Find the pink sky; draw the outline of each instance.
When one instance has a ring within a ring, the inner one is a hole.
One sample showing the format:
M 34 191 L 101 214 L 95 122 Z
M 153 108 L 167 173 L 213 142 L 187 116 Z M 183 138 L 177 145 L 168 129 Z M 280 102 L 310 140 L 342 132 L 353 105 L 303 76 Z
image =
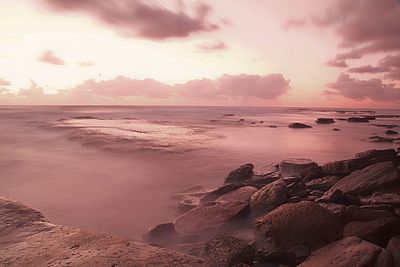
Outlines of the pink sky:
M 253 105 L 276 106 L 355 107 L 380 107 L 395 108 L 400 106 L 400 2 L 395 0 L 344 0 L 332 1 L 310 0 L 197 1 L 81 0 L 1 0 L 0 13 L 0 104 L 141 104 L 174 105 Z

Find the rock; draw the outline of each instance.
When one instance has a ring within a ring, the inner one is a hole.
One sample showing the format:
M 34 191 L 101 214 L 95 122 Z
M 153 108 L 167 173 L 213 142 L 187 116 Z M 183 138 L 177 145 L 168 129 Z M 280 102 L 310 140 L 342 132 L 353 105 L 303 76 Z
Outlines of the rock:
M 379 255 L 377 257 L 374 264 L 374 267 L 395 267 L 394 265 L 393 258 L 391 254 L 391 253 L 384 249 L 383 249 Z
M 179 210 L 181 212 L 186 212 L 194 208 L 200 204 L 200 198 L 195 196 L 187 195 L 186 196 L 182 196 L 178 204 Z
M 400 235 L 391 238 L 387 246 L 387 251 L 392 255 L 394 264 L 395 267 L 400 266 Z
M 337 128 L 333 128 L 333 131 L 341 131 L 341 129 Z
M 250 207 L 252 211 L 258 213 L 267 212 L 272 210 L 286 201 L 287 195 L 286 184 L 280 180 L 265 186 L 252 195 L 250 199 Z
M 361 205 L 361 202 L 359 198 L 350 194 L 344 193 L 340 190 L 339 189 L 332 191 L 330 190 L 325 193 L 318 201 L 325 202 L 333 202 L 338 204 L 351 205 Z
M 295 266 L 296 264 L 296 254 L 288 251 L 278 250 L 273 250 L 266 254 L 261 255 L 261 252 L 257 258 L 259 262 L 272 263 L 277 264 L 281 264 L 289 266 Z
M 282 181 L 287 185 L 294 183 L 298 183 L 303 181 L 303 178 L 300 176 L 291 176 L 289 177 L 283 177 Z
M 346 207 L 343 216 L 347 222 L 356 221 L 371 221 L 381 217 L 394 217 L 394 213 L 388 210 L 363 208 L 363 207 L 351 205 L 351 206 Z
M 397 131 L 391 130 L 387 130 L 384 132 L 388 135 L 396 135 L 399 133 Z
M 306 182 L 310 181 L 314 179 L 321 178 L 323 175 L 322 167 L 320 166 L 313 166 L 311 167 L 306 169 L 300 172 L 300 176 L 302 177 L 304 182 Z
M 247 243 L 237 238 L 230 236 L 225 233 L 218 233 L 213 239 L 206 243 L 202 254 L 207 264 L 211 267 L 227 267 L 234 266 L 238 264 L 243 264 L 252 265 L 255 255 L 255 250 L 254 246 Z
M 216 189 L 210 191 L 202 196 L 200 200 L 201 203 L 205 203 L 207 202 L 214 201 L 221 196 L 237 189 L 246 185 L 243 183 L 228 183 L 230 184 L 226 184 Z
M 397 170 L 392 162 L 383 162 L 371 165 L 361 170 L 356 171 L 338 181 L 327 193 L 335 192 L 335 190 L 339 190 L 345 193 L 356 195 L 369 193 L 370 192 L 396 183 L 400 180 L 398 176 Z
M 375 124 L 375 126 L 380 127 L 386 128 L 388 129 L 392 129 L 398 127 L 398 125 L 388 124 Z
M 216 201 L 222 201 L 233 202 L 238 201 L 249 202 L 251 197 L 254 193 L 258 191 L 258 189 L 254 187 L 250 186 L 244 186 L 223 195 L 219 197 Z
M 326 191 L 330 189 L 338 180 L 339 182 L 339 178 L 335 176 L 326 176 L 324 177 L 312 180 L 306 183 L 305 184 L 305 185 L 307 189 L 316 190 Z
M 176 218 L 174 223 L 176 231 L 181 234 L 190 234 L 202 232 L 209 230 L 210 231 L 214 231 L 221 227 L 238 218 L 248 214 L 250 210 L 247 202 L 210 202 L 200 205 L 193 209 L 183 214 Z
M 312 126 L 301 123 L 292 123 L 291 125 L 290 123 L 288 127 L 291 128 L 301 129 L 304 128 L 312 128 Z
M 229 173 L 225 180 L 225 184 L 227 183 L 242 182 L 246 180 L 251 178 L 253 175 L 253 171 L 254 165 L 250 163 L 246 164 L 245 164 L 234 170 Z
M 386 137 L 376 136 L 372 136 L 369 138 L 372 142 L 381 143 L 392 143 L 397 140 L 400 140 L 397 138 Z
M 332 118 L 318 118 L 316 121 L 317 124 L 330 124 L 335 123 L 335 120 Z
M 261 225 L 261 230 L 266 236 L 275 238 L 279 245 L 286 247 L 300 245 L 314 248 L 340 238 L 342 235 L 343 227 L 337 218 L 329 211 L 315 203 L 306 201 L 302 201 L 302 202 L 290 204 L 285 204 L 268 213 L 263 219 Z
M 157 225 L 151 228 L 145 233 L 144 233 L 142 238 L 144 242 L 150 243 L 154 243 L 163 244 L 171 242 L 175 242 L 176 236 L 175 228 L 173 223 L 165 223 Z
M 280 169 L 281 175 L 285 177 L 292 176 L 296 176 L 300 175 L 301 172 L 307 169 L 308 169 L 319 166 L 315 162 L 309 159 L 299 158 L 292 158 L 284 160 L 280 163 Z
M 367 118 L 361 117 L 351 117 L 346 120 L 349 122 L 357 122 L 355 123 L 362 122 L 367 122 L 371 121 Z
M 357 221 L 351 222 L 345 225 L 343 235 L 346 236 L 357 236 L 369 242 L 373 243 L 382 247 L 385 247 L 390 238 L 395 235 L 400 234 L 400 221 L 393 217 L 383 217 L 370 221 Z
M 244 122 L 246 120 L 244 119 L 239 119 L 238 122 Z
M 366 198 L 364 198 L 361 200 L 363 204 L 368 205 L 389 205 L 392 207 L 400 207 L 400 193 L 375 193 L 371 196 Z
M 230 117 L 235 116 L 235 114 L 229 113 L 225 114 L 224 113 L 223 117 Z
M 387 159 L 387 161 L 392 160 L 396 157 L 397 154 L 395 150 L 393 149 L 389 149 L 381 150 L 371 149 L 373 150 L 368 150 L 363 152 L 357 153 L 355 156 L 355 158 L 363 158 L 368 160 L 381 159 L 379 158 Z
M 324 193 L 323 191 L 317 190 L 313 190 L 309 192 L 310 197 L 311 196 L 315 196 L 319 198 L 320 196 L 321 198 Z
M 18 267 L 23 266 L 135 266 L 187 266 L 203 266 L 203 261 L 199 258 L 133 241 L 132 239 L 113 236 L 109 234 L 101 234 L 84 231 L 79 229 L 51 224 L 38 212 L 11 200 L 0 198 L 0 266 Z
M 364 241 L 357 237 L 353 236 L 354 237 L 346 237 L 340 240 L 327 245 L 317 250 L 312 252 L 311 256 L 305 261 L 298 266 L 303 267 L 314 267 L 318 266 L 331 267 L 345 267 L 349 266 L 366 267 L 374 266 L 374 262 L 383 249 L 366 241 Z
M 365 159 L 361 158 L 356 158 L 358 159 L 352 159 L 337 161 L 325 163 L 326 164 L 322 165 L 322 172 L 328 175 L 344 175 L 349 174 L 355 171 L 363 168 L 367 166 L 369 162 Z
M 98 118 L 91 116 L 81 115 L 83 116 L 77 116 L 73 118 L 76 119 L 81 119 L 79 120 L 88 119 L 98 119 Z

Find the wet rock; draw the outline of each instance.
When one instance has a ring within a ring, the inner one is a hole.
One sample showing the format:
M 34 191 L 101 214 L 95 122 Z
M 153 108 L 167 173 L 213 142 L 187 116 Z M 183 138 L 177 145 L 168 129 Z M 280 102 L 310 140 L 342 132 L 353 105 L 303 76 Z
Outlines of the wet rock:
M 187 196 L 182 196 L 178 203 L 179 211 L 182 212 L 186 212 L 194 208 L 200 204 L 200 198 L 195 196 L 185 195 Z
M 337 128 L 333 128 L 333 131 L 341 131 L 341 129 Z
M 364 198 L 361 200 L 363 204 L 368 205 L 389 205 L 392 207 L 400 207 L 400 193 L 374 193 L 372 196 Z
M 371 165 L 361 170 L 356 171 L 338 181 L 327 193 L 335 192 L 335 190 L 339 190 L 345 193 L 356 195 L 368 193 L 374 190 L 382 188 L 385 186 L 392 185 L 396 183 L 400 180 L 398 176 L 397 170 L 392 162 L 384 162 Z
M 322 197 L 322 196 L 324 193 L 324 191 L 317 190 L 313 190 L 309 192 L 310 197 L 311 196 Z
M 242 182 L 246 180 L 251 178 L 253 175 L 253 171 L 254 165 L 250 163 L 246 164 L 245 164 L 234 170 L 229 173 L 225 180 L 225 184 L 227 183 Z
M 311 256 L 305 261 L 298 266 L 303 267 L 314 267 L 319 266 L 342 267 L 348 266 L 367 267 L 373 266 L 376 259 L 383 249 L 371 243 L 364 241 L 357 237 L 353 236 L 354 237 L 346 237 L 340 240 L 327 245 L 317 250 L 312 252 Z
M 230 192 L 246 185 L 243 183 L 228 183 L 230 184 L 226 184 L 216 189 L 210 191 L 202 196 L 200 200 L 201 203 L 205 203 L 207 202 L 214 201 L 219 197 Z
M 275 208 L 285 202 L 287 197 L 287 193 L 286 184 L 280 180 L 265 186 L 252 195 L 250 199 L 250 207 L 252 211 L 258 213 L 267 212 Z
M 337 218 L 329 211 L 315 203 L 306 201 L 302 201 L 302 202 L 290 204 L 285 204 L 268 213 L 263 219 L 261 225 L 261 230 L 266 236 L 275 238 L 279 245 L 286 247 L 301 245 L 314 248 L 340 238 L 342 235 L 343 227 Z
M 369 138 L 372 142 L 381 143 L 393 143 L 395 141 L 400 140 L 397 138 L 386 137 L 376 136 L 372 136 Z
M 281 175 L 285 177 L 294 176 L 298 176 L 303 171 L 310 168 L 319 166 L 315 162 L 309 159 L 299 158 L 291 158 L 282 161 L 279 166 L 280 168 Z
M 367 118 L 363 117 L 351 117 L 346 120 L 349 122 L 354 122 L 358 123 L 362 122 L 363 123 L 371 121 Z
M 88 119 L 98 119 L 96 117 L 83 115 L 81 116 L 77 116 L 73 118 L 76 119 L 81 119 L 79 120 Z
M 371 221 L 381 217 L 394 217 L 394 213 L 388 210 L 380 209 L 364 208 L 361 206 L 356 206 L 352 205 L 347 207 L 346 206 L 343 216 L 347 222 L 356 221 Z
M 312 128 L 312 126 L 301 123 L 292 123 L 291 125 L 290 123 L 288 127 L 291 128 L 299 129 L 308 128 Z
M 346 236 L 357 236 L 369 242 L 373 243 L 382 247 L 385 247 L 390 238 L 395 235 L 400 234 L 400 221 L 393 217 L 383 217 L 370 221 L 357 221 L 351 222 L 345 225 L 343 235 Z
M 357 158 L 361 158 L 369 160 L 384 159 L 388 160 L 386 161 L 393 160 L 396 156 L 397 154 L 395 150 L 393 149 L 387 149 L 381 150 L 371 149 L 373 150 L 369 150 L 362 152 L 358 153 L 354 156 Z
M 384 132 L 388 135 L 396 135 L 399 133 L 397 131 L 391 130 L 387 130 Z
M 163 244 L 171 242 L 175 242 L 176 236 L 175 228 L 173 223 L 164 223 L 155 226 L 151 228 L 145 233 L 144 233 L 142 238 L 144 242 L 150 243 L 154 243 Z
M 380 127 L 386 128 L 388 129 L 392 129 L 398 127 L 398 125 L 388 124 L 375 124 L 375 126 Z
M 236 115 L 232 113 L 226 113 L 228 114 L 224 114 L 223 117 L 231 117 Z
M 387 246 L 387 251 L 392 255 L 394 264 L 395 267 L 400 266 L 400 236 L 396 236 L 391 238 Z
M 218 233 L 213 239 L 206 243 L 204 250 L 202 254 L 207 264 L 212 267 L 227 267 L 234 266 L 238 264 L 243 264 L 252 265 L 255 255 L 255 250 L 254 246 L 247 243 L 237 238 L 231 236 L 225 233 Z
M 349 174 L 357 170 L 359 170 L 367 166 L 368 165 L 368 161 L 366 159 L 362 158 L 355 158 L 357 159 L 352 159 L 337 161 L 325 163 L 326 164 L 322 165 L 322 172 L 328 175 L 344 175 Z
M 322 203 L 320 202 L 317 204 L 324 208 L 328 210 L 333 214 L 341 221 L 342 221 L 343 215 L 345 211 L 346 207 L 345 205 L 334 203 Z
M 281 180 L 287 185 L 294 183 L 298 183 L 303 181 L 303 178 L 300 176 L 292 176 L 288 177 L 285 177 Z
M 216 201 L 222 201 L 233 202 L 238 201 L 249 202 L 251 197 L 254 193 L 258 191 L 258 189 L 254 187 L 250 186 L 244 186 L 223 195 L 219 197 Z
M 390 252 L 389 252 L 385 249 L 383 249 L 379 254 L 376 259 L 374 265 L 374 267 L 396 267 L 394 264 L 393 258 Z
M 176 218 L 174 223 L 176 231 L 181 234 L 190 234 L 202 232 L 209 230 L 210 231 L 214 231 L 232 221 L 248 214 L 250 210 L 247 202 L 209 202 L 204 204 L 200 205 L 193 209 L 183 214 Z
M 306 183 L 305 185 L 307 189 L 316 190 L 326 191 L 330 189 L 338 180 L 339 182 L 339 178 L 335 176 L 326 176 L 324 177 L 312 180 Z
M 316 121 L 317 124 L 330 124 L 335 123 L 335 120 L 332 118 L 318 118 Z
M 322 167 L 320 166 L 312 166 L 312 167 L 305 169 L 304 170 L 300 172 L 300 176 L 302 177 L 304 182 L 306 182 L 310 181 L 314 179 L 321 178 L 323 175 Z

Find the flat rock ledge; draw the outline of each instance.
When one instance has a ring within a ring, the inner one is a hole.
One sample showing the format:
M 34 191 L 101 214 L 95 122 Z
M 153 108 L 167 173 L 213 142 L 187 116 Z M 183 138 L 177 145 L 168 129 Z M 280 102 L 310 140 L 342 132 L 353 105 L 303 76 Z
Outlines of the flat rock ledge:
M 201 259 L 165 249 L 151 246 L 128 239 L 105 234 L 93 233 L 74 228 L 51 224 L 46 219 L 41 213 L 12 200 L 0 197 L 0 266 L 39 266 L 116 266 L 202 266 L 203 262 Z

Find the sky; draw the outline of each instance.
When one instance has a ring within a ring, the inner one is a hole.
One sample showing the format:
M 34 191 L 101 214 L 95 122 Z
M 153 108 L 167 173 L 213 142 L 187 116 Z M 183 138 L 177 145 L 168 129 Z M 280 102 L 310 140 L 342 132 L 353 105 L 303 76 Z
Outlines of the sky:
M 342 0 L 332 1 L 310 0 L 236 0 L 192 0 L 148 1 L 132 0 L 0 0 L 0 104 L 127 105 L 235 105 L 322 107 L 360 107 L 395 108 L 400 106 L 400 0 Z

